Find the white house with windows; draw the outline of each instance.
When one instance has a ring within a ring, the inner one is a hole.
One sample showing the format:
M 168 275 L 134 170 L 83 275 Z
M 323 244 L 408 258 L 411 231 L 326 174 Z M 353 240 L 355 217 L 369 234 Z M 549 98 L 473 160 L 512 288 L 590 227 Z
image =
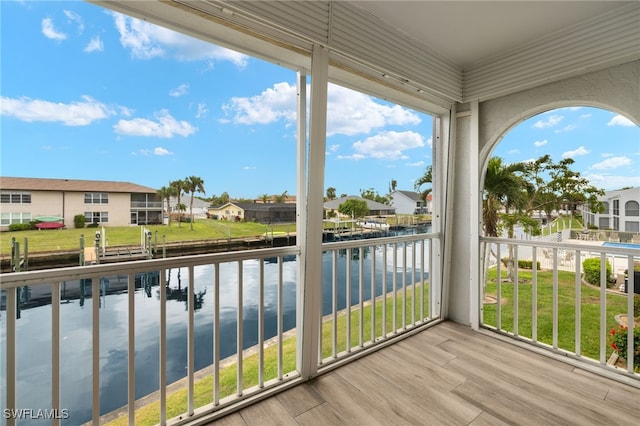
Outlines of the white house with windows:
M 390 201 L 390 205 L 396 209 L 396 214 L 419 214 L 430 213 L 427 207 L 426 200 L 421 199 L 421 194 L 415 191 L 397 190 L 389 194 Z
M 87 223 L 97 223 L 101 225 L 116 226 L 161 223 L 162 213 L 162 202 L 158 200 L 154 189 L 128 182 L 14 177 L 0 177 L 0 230 L 7 230 L 10 225 L 16 223 L 28 223 L 44 216 L 56 216 L 62 218 L 66 227 L 70 228 L 74 226 L 74 215 L 83 214 Z
M 610 191 L 606 192 L 604 196 L 598 198 L 604 205 L 605 211 L 599 214 L 590 212 L 586 206 L 583 212 L 584 224 L 594 225 L 601 229 L 610 229 L 616 231 L 640 233 L 640 187 L 633 187 L 620 190 Z

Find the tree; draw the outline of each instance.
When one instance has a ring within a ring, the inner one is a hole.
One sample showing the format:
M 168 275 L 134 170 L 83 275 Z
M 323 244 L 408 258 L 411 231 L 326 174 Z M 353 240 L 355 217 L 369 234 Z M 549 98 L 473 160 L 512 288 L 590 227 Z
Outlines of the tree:
M 386 196 L 382 196 L 376 191 L 372 188 L 368 188 L 370 189 L 362 190 L 361 188 L 360 193 L 361 197 L 367 199 L 378 202 L 384 204 L 389 204 L 389 200 Z
M 336 197 L 336 188 L 332 187 L 330 187 L 326 189 L 326 196 L 327 200 L 334 200 Z
M 369 209 L 366 201 L 357 199 L 349 199 L 339 205 L 338 210 L 341 214 L 352 217 L 357 218 L 364 217 L 369 213 Z
M 190 206 L 190 229 L 193 230 L 194 217 L 193 212 L 193 204 L 196 191 L 197 192 L 205 194 L 204 183 L 202 178 L 195 176 L 190 176 L 185 179 L 184 182 L 185 185 L 184 190 L 191 193 Z
M 427 184 L 432 184 L 432 167 L 430 164 L 425 170 L 424 175 L 414 182 L 414 187 L 415 191 L 420 193 L 420 200 L 425 202 L 428 195 L 433 189 L 430 187 L 421 192 L 420 189 L 422 185 Z
M 397 185 L 397 181 L 394 179 L 393 178 L 390 182 L 389 187 L 389 193 L 396 191 Z
M 185 189 L 185 182 L 182 180 L 176 180 L 171 182 L 170 181 L 170 186 L 174 188 L 177 198 L 177 203 L 176 207 L 179 212 L 178 222 L 178 226 L 181 227 L 181 217 L 184 205 L 181 202 L 181 197 L 182 193 Z
M 261 201 L 266 204 L 270 197 L 268 194 L 265 193 L 261 195 L 260 194 L 259 199 L 263 200 Z
M 275 202 L 278 203 L 284 203 L 288 197 L 288 191 L 286 190 L 280 195 L 276 195 L 275 198 Z
M 170 203 L 171 197 L 176 195 L 176 189 L 170 185 L 168 187 L 164 186 L 157 190 L 157 194 L 166 204 L 166 210 L 168 217 L 168 225 L 170 228 L 171 224 Z
M 483 203 L 483 216 L 484 232 L 486 236 L 495 237 L 499 236 L 499 227 L 500 213 L 504 208 L 508 209 L 514 205 L 522 187 L 525 183 L 516 173 L 523 172 L 525 167 L 523 163 L 518 163 L 507 165 L 503 163 L 501 157 L 493 157 L 489 161 L 485 177 Z

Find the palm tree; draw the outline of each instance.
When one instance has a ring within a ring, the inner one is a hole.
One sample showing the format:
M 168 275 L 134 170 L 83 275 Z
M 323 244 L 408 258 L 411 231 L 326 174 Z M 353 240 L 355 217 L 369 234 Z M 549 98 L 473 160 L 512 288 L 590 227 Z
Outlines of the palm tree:
M 174 188 L 176 193 L 177 199 L 177 204 L 176 206 L 179 211 L 180 212 L 182 211 L 184 206 L 181 202 L 181 197 L 182 193 L 185 189 L 185 181 L 181 180 L 177 180 L 170 182 L 170 186 Z M 181 212 L 180 214 L 179 212 L 178 221 L 178 226 L 181 227 Z
M 261 201 L 266 204 L 270 197 L 268 194 L 265 193 L 261 195 L 260 194 L 259 199 L 263 200 Z
M 520 198 L 525 187 L 522 177 L 517 174 L 525 170 L 525 163 L 503 164 L 501 157 L 492 157 L 489 161 L 485 178 L 484 186 L 483 209 L 483 219 L 485 235 L 492 237 L 498 237 L 498 227 L 500 216 L 500 212 L 504 208 L 507 214 L 510 208 L 514 207 Z
M 170 185 L 169 187 L 164 186 L 157 190 L 157 195 L 166 202 L 166 210 L 168 217 L 168 226 L 171 227 L 170 201 L 171 197 L 176 195 L 176 189 Z
M 430 164 L 425 170 L 424 175 L 417 180 L 414 184 L 414 188 L 416 191 L 420 191 L 420 187 L 425 184 L 432 184 L 432 167 Z M 432 190 L 432 188 L 428 188 L 421 192 L 420 193 L 420 200 L 426 204 L 426 199 L 429 194 Z
M 513 238 L 513 225 L 524 218 L 517 212 L 511 213 L 512 208 L 518 208 L 526 198 L 527 185 L 521 174 L 526 170 L 526 163 L 503 164 L 501 157 L 492 157 L 489 161 L 485 178 L 483 204 L 483 220 L 485 235 L 495 237 L 499 236 L 499 223 L 501 218 L 509 233 L 509 237 Z M 507 265 L 508 279 L 513 280 L 514 273 L 513 254 L 513 246 L 510 244 Z M 488 260 L 489 256 L 484 256 Z M 504 209 L 504 213 L 500 212 Z
M 326 198 L 329 200 L 334 200 L 336 197 L 336 188 L 334 187 L 330 187 L 326 189 Z
M 204 183 L 202 178 L 195 176 L 190 176 L 185 179 L 184 182 L 185 185 L 184 190 L 191 193 L 190 206 L 190 227 L 193 231 L 194 214 L 193 216 L 193 203 L 196 191 L 205 194 Z

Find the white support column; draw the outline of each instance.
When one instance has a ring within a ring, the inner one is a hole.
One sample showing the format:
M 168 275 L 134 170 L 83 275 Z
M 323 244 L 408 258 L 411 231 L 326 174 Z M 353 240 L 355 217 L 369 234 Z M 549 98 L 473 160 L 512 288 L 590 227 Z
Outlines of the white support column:
M 307 221 L 307 128 L 307 108 L 306 104 L 307 100 L 307 76 L 302 70 L 297 73 L 297 140 L 297 168 L 296 235 L 296 245 L 302 250 L 297 260 L 297 291 L 296 324 L 300 331 L 304 320 L 304 279 L 306 275 L 305 249 L 306 245 Z M 302 349 L 302 339 L 297 339 L 297 370 L 302 372 L 302 363 L 301 359 Z M 298 334 L 301 335 L 301 330 Z
M 470 102 L 471 114 L 470 118 L 469 135 L 468 171 L 469 187 L 469 240 L 470 244 L 469 251 L 469 272 L 470 322 L 472 329 L 478 330 L 479 326 L 480 292 L 479 276 L 480 258 L 479 242 L 480 212 L 480 205 L 479 184 L 480 180 L 479 171 L 479 102 L 477 100 Z
M 322 292 L 322 229 L 326 135 L 328 68 L 329 51 L 325 46 L 314 45 L 312 57 L 311 76 L 311 90 L 308 177 L 308 187 L 306 207 L 307 218 L 304 230 L 306 240 L 301 249 L 305 264 L 304 275 L 298 278 L 299 283 L 298 304 L 301 322 L 298 323 L 298 369 L 303 379 L 311 378 L 317 372 Z M 298 116 L 298 121 L 304 118 Z

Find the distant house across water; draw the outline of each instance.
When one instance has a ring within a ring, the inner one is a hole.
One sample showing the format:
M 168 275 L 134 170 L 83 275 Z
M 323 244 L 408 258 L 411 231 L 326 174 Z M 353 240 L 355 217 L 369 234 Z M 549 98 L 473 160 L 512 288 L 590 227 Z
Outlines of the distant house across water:
M 67 228 L 74 227 L 74 216 L 82 214 L 87 224 L 95 223 L 108 226 L 119 226 L 162 223 L 162 201 L 157 197 L 155 189 L 128 182 L 14 177 L 0 177 L 0 230 L 7 230 L 10 224 L 35 222 L 39 217 L 60 217 Z
M 208 213 L 209 217 L 215 219 L 237 221 L 253 221 L 261 223 L 292 223 L 296 221 L 296 204 L 288 203 L 248 203 L 230 202 L 220 206 L 213 206 L 209 208 Z

